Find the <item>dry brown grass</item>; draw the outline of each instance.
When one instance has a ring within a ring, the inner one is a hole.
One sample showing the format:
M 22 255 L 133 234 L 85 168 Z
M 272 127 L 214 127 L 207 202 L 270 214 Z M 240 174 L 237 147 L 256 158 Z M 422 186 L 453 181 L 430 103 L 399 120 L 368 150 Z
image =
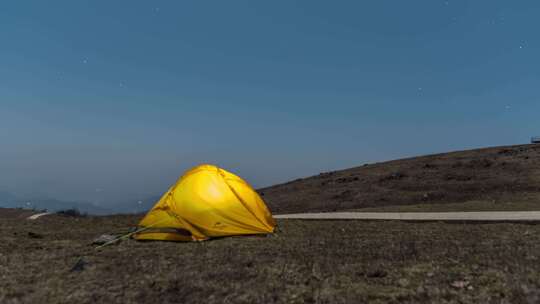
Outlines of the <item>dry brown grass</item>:
M 540 145 L 522 145 L 516 146 L 490 148 L 456 152 L 397 160 L 358 167 L 340 171 L 322 173 L 316 176 L 301 179 L 259 190 L 274 213 L 288 213 L 322 211 L 341 211 L 365 208 L 379 208 L 389 206 L 424 205 L 438 205 L 475 201 L 499 203 L 528 201 L 533 196 L 532 202 L 540 206 Z
M 140 219 L 134 216 L 71 218 L 54 215 L 34 221 L 4 220 L 0 221 L 0 303 L 357 303 L 361 302 L 408 303 L 484 303 L 488 302 L 533 303 L 540 301 L 540 226 L 520 224 L 466 224 L 347 221 L 279 221 L 280 233 L 266 237 L 233 237 L 198 243 L 142 242 L 130 240 L 96 251 L 90 242 L 102 233 L 124 233 Z M 82 259 L 82 270 L 72 271 L 74 265 Z

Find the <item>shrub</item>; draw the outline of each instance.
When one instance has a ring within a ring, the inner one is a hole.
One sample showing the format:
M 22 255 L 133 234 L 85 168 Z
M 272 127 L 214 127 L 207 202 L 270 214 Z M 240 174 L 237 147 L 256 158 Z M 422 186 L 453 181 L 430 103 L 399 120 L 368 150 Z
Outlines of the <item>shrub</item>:
M 78 209 L 74 208 L 70 208 L 72 209 L 66 209 L 57 211 L 56 213 L 62 215 L 73 217 L 85 217 L 88 215 L 85 213 L 81 213 Z

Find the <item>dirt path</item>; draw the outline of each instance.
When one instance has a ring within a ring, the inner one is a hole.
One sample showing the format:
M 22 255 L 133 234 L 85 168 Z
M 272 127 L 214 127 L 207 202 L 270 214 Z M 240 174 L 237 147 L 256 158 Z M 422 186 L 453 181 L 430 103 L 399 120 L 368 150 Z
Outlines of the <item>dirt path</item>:
M 287 214 L 275 215 L 274 218 L 281 219 L 322 219 L 329 220 L 352 219 L 375 220 L 391 220 L 414 221 L 540 221 L 540 211 L 514 211 L 510 212 L 502 211 L 496 211 L 494 212 L 338 212 L 316 213 L 307 213 Z

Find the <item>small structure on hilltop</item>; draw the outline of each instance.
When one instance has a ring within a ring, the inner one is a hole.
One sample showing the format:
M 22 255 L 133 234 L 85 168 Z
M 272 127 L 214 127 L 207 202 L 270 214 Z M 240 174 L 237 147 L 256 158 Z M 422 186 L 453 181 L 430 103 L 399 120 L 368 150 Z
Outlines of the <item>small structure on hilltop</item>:
M 540 136 L 535 136 L 537 137 L 533 137 L 531 138 L 531 142 L 532 144 L 536 144 L 540 143 Z

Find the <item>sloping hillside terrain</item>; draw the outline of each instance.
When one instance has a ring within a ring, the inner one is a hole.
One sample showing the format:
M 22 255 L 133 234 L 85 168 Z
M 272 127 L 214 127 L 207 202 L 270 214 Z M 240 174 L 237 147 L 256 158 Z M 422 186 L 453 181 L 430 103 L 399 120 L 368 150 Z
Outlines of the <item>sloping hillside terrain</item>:
M 322 173 L 318 175 L 258 190 L 274 213 L 339 211 L 372 207 L 403 206 L 421 204 L 452 204 L 473 201 L 480 201 L 495 204 L 510 201 L 520 201 L 537 202 L 540 206 L 540 145 L 517 145 L 455 152 L 417 157 L 365 165 L 344 170 Z
M 32 215 L 33 215 L 39 212 L 30 209 L 12 208 L 4 208 L 0 207 L 0 219 L 25 219 Z

